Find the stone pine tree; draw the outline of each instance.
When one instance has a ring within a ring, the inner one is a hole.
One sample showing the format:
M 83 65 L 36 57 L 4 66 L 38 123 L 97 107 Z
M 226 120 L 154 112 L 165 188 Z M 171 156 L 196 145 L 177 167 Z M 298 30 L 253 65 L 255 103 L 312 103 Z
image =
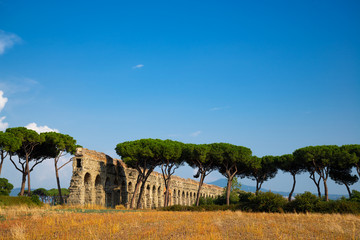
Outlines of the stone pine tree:
M 352 154 L 351 154 L 343 148 L 341 146 L 338 153 L 334 158 L 329 174 L 330 178 L 340 185 L 345 185 L 349 195 L 349 199 L 351 197 L 351 193 L 350 186 L 356 183 L 359 179 L 356 175 L 352 173 L 353 168 L 357 161 L 357 159 L 356 155 Z
M 138 174 L 134 192 L 130 204 L 130 208 L 133 208 L 135 201 L 136 195 L 140 186 L 140 191 L 137 203 L 136 208 L 140 208 L 142 198 L 145 187 L 146 182 L 148 178 L 153 171 L 155 167 L 161 165 L 161 140 L 155 139 L 141 139 L 139 140 L 131 141 L 120 143 L 115 148 L 116 152 L 122 159 L 126 165 L 133 168 L 137 170 Z
M 44 142 L 36 147 L 35 150 L 38 149 L 39 155 L 46 158 L 54 158 L 54 165 L 55 173 L 57 184 L 58 192 L 60 200 L 60 204 L 64 203 L 60 184 L 59 171 L 62 168 L 67 164 L 72 161 L 72 158 L 63 164 L 59 165 L 59 161 L 61 157 L 63 157 L 68 154 L 72 155 L 76 152 L 76 148 L 79 147 L 76 143 L 76 140 L 72 137 L 68 135 L 54 132 L 46 132 L 40 134 L 44 137 Z
M 310 177 L 314 182 L 317 187 L 319 197 L 321 197 L 320 184 L 321 179 L 323 182 L 324 188 L 325 200 L 328 201 L 328 191 L 327 182 L 330 172 L 330 170 L 336 159 L 340 153 L 340 147 L 333 145 L 324 145 L 322 146 L 310 146 L 302 148 L 296 150 L 293 154 L 296 159 L 305 163 L 310 174 Z M 315 172 L 319 177 L 317 180 L 315 176 Z
M 273 156 L 264 156 L 260 158 L 255 156 L 254 155 L 248 165 L 248 171 L 244 173 L 246 174 L 241 174 L 242 177 L 248 177 L 251 179 L 256 181 L 256 190 L 255 194 L 257 195 L 259 192 L 264 182 L 275 177 L 277 173 L 278 169 L 277 162 L 277 158 Z
M 199 204 L 201 190 L 204 182 L 205 177 L 209 174 L 214 170 L 215 164 L 214 160 L 209 158 L 210 145 L 206 144 L 186 144 L 184 151 L 184 155 L 185 159 L 189 166 L 193 168 L 198 168 L 197 172 L 194 176 L 195 178 L 199 178 L 200 177 L 197 194 L 196 197 L 196 201 L 195 203 L 197 207 Z
M 296 160 L 292 154 L 288 154 L 278 157 L 278 165 L 281 170 L 285 172 L 287 172 L 291 174 L 293 178 L 293 183 L 292 188 L 290 192 L 288 197 L 288 201 L 291 201 L 292 195 L 295 189 L 296 181 L 296 175 L 301 173 L 305 171 L 306 170 L 303 162 L 301 161 L 296 161 Z
M 28 129 L 24 127 L 18 127 L 14 128 L 10 128 L 6 129 L 6 133 L 11 133 L 21 141 L 21 147 L 17 151 L 10 153 L 10 160 L 18 171 L 22 172 L 22 181 L 20 195 L 22 196 L 24 195 L 26 178 L 28 183 L 28 195 L 32 194 L 31 193 L 30 180 L 30 173 L 34 168 L 36 166 L 41 163 L 45 159 L 39 159 L 33 160 L 31 157 L 32 151 L 33 153 L 35 147 L 43 142 L 43 138 L 37 132 Z M 14 155 L 17 155 L 20 166 L 17 166 L 13 159 L 12 159 Z M 30 169 L 30 160 L 34 162 Z
M 360 177 L 360 145 L 358 144 L 352 144 L 350 145 L 345 145 L 341 146 L 341 150 L 342 149 L 352 155 L 353 159 L 353 165 L 356 169 L 359 179 Z
M 165 207 L 169 205 L 170 201 L 170 195 L 171 177 L 174 173 L 177 168 L 182 165 L 184 161 L 182 155 L 183 157 L 183 152 L 184 144 L 180 142 L 169 140 L 163 140 L 165 141 L 158 140 L 162 142 L 160 143 L 161 147 L 160 153 L 161 157 L 161 161 L 160 165 L 165 186 L 165 190 L 164 205 Z
M 0 165 L 0 177 L 4 160 L 9 154 L 9 153 L 17 151 L 20 148 L 21 144 L 21 140 L 16 137 L 12 134 L 7 132 L 3 133 L 5 132 L 0 131 L 0 158 L 1 156 Z
M 248 171 L 247 166 L 248 166 L 248 162 L 251 158 L 252 153 L 250 149 L 242 146 L 238 146 L 226 143 L 214 143 L 210 145 L 210 151 L 209 155 L 212 160 L 216 163 L 216 167 L 221 174 L 227 178 L 226 197 L 226 204 L 229 205 L 230 203 L 231 186 L 232 186 L 233 179 L 235 176 Z

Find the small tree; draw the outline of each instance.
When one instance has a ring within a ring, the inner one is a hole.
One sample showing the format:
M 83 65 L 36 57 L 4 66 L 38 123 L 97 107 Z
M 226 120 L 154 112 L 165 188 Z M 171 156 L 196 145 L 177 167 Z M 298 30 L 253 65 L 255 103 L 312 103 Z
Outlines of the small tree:
M 15 137 L 13 134 L 5 132 L 0 131 L 0 158 L 1 156 L 0 165 L 0 175 L 1 177 L 1 172 L 4 160 L 9 154 L 10 152 L 14 152 L 18 150 L 20 148 L 21 144 L 21 140 Z
M 38 147 L 39 154 L 46 158 L 54 158 L 54 165 L 57 184 L 58 189 L 58 193 L 60 200 L 60 204 L 64 203 L 61 190 L 59 174 L 59 170 L 67 164 L 72 161 L 72 157 L 70 160 L 59 166 L 58 164 L 61 157 L 63 157 L 69 153 L 74 154 L 78 145 L 76 145 L 76 141 L 71 136 L 64 134 L 53 132 L 47 132 L 41 133 L 45 141 L 40 145 Z
M 0 178 L 0 195 L 10 196 L 9 195 L 10 193 L 13 188 L 13 185 L 7 181 L 9 180 L 5 178 Z
M 24 194 L 26 178 L 27 176 L 28 186 L 28 195 L 32 194 L 31 193 L 30 180 L 30 173 L 36 165 L 40 164 L 44 159 L 34 159 L 34 165 L 30 168 L 29 164 L 32 159 L 31 155 L 35 147 L 43 142 L 43 138 L 36 132 L 28 129 L 24 127 L 17 127 L 15 128 L 10 128 L 6 129 L 6 133 L 11 133 L 21 141 L 21 147 L 17 150 L 15 152 L 11 152 L 10 156 L 10 160 L 18 171 L 22 172 L 22 181 L 20 195 L 23 196 Z M 12 160 L 13 155 L 17 155 L 20 166 L 17 166 L 13 159 Z
M 194 175 L 195 179 L 200 177 L 197 194 L 196 197 L 196 203 L 195 201 L 196 206 L 199 206 L 200 200 L 200 194 L 204 181 L 205 177 L 211 173 L 213 171 L 214 167 L 214 159 L 209 158 L 210 145 L 206 144 L 186 144 L 185 147 L 184 151 L 184 155 L 185 159 L 189 166 L 193 168 L 198 168 L 198 172 Z
M 287 154 L 279 157 L 278 158 L 278 165 L 281 170 L 285 172 L 287 172 L 291 174 L 293 178 L 293 185 L 288 197 L 288 201 L 291 201 L 292 195 L 295 189 L 296 181 L 296 175 L 301 173 L 301 172 L 305 171 L 305 167 L 302 161 L 296 161 L 299 159 L 295 159 L 292 154 Z
M 165 186 L 165 192 L 164 207 L 168 206 L 170 201 L 169 195 L 170 191 L 171 177 L 174 173 L 177 168 L 182 165 L 184 161 L 182 157 L 183 148 L 184 144 L 180 142 L 170 140 L 166 140 L 164 141 L 158 140 L 161 141 L 161 168 Z
M 273 156 L 264 156 L 261 158 L 255 156 L 254 155 L 248 165 L 248 171 L 241 175 L 243 177 L 248 177 L 251 179 L 256 181 L 256 190 L 255 194 L 257 195 L 259 192 L 261 188 L 263 183 L 268 180 L 275 177 L 276 173 L 277 175 L 278 167 L 277 159 Z
M 236 175 L 243 174 L 248 171 L 247 165 L 249 160 L 251 159 L 251 155 L 252 153 L 250 149 L 245 147 L 232 145 L 227 143 L 214 143 L 210 145 L 210 154 L 209 152 L 210 158 L 214 161 L 219 172 L 227 178 L 226 197 L 226 204 L 229 205 L 230 203 L 230 196 L 232 183 L 233 179 Z
M 148 178 L 153 171 L 155 167 L 161 164 L 161 140 L 155 139 L 139 139 L 141 140 L 130 141 L 118 144 L 115 149 L 117 154 L 122 157 L 122 159 L 126 165 L 133 168 L 137 170 L 138 174 L 134 192 L 130 204 L 130 208 L 133 208 L 135 200 L 136 195 L 139 187 L 140 187 L 140 191 L 138 200 L 136 208 L 140 208 L 141 201 L 145 187 L 146 182 Z

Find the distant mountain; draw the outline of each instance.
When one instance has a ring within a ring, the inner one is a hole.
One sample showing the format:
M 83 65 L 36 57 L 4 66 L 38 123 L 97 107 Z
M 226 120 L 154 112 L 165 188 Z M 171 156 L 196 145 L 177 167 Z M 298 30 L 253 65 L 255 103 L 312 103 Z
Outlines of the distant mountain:
M 12 189 L 11 193 L 10 191 L 10 196 L 17 196 L 20 192 L 21 188 L 15 188 L 13 189 Z
M 223 178 L 207 184 L 212 184 L 221 187 L 226 187 L 227 185 L 227 179 Z M 256 187 L 252 186 L 244 185 L 242 183 L 241 188 L 241 190 L 248 192 L 254 192 L 256 191 Z M 344 196 L 346 197 L 348 196 L 343 195 L 333 194 L 329 194 L 329 199 L 335 200 L 340 198 Z M 275 191 L 271 190 L 271 192 L 279 194 L 283 196 L 288 196 L 289 194 L 289 192 Z M 261 191 L 266 192 L 270 191 L 270 190 L 262 188 L 261 187 Z M 294 196 L 300 193 L 294 193 L 293 196 Z M 313 193 L 316 195 L 317 195 L 317 193 Z

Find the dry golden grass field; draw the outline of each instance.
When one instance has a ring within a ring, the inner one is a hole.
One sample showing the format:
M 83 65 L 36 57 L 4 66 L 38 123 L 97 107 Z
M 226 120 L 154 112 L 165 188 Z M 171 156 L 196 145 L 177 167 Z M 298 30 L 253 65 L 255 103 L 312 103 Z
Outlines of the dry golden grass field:
M 153 211 L 122 211 L 95 209 L 82 209 L 55 207 L 32 208 L 22 207 L 0 208 L 0 239 L 183 239 L 294 239 L 360 239 L 360 215 L 322 214 L 284 214 L 233 212 L 229 211 L 207 212 L 175 212 Z

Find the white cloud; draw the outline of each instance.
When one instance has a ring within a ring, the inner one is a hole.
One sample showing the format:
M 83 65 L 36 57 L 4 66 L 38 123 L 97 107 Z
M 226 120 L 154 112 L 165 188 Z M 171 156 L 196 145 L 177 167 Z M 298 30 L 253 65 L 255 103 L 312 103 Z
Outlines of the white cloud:
M 0 117 L 0 131 L 4 131 L 7 127 L 8 129 L 9 124 L 2 121 L 7 117 Z
M 52 129 L 45 125 L 46 126 L 37 126 L 37 124 L 35 123 L 31 123 L 25 126 L 25 127 L 29 129 L 33 130 L 39 133 L 46 132 L 58 132 L 60 131 L 56 129 Z
M 144 65 L 142 64 L 137 64 L 139 65 L 133 66 L 133 69 L 138 69 L 144 67 Z
M 191 132 L 190 136 L 195 137 L 199 136 L 202 132 L 201 131 L 197 131 L 192 133 Z
M 0 90 L 0 113 L 5 106 L 8 100 L 8 98 L 4 97 L 3 96 L 3 91 Z M 9 125 L 8 123 L 3 122 L 6 117 L 4 116 L 2 117 L 0 117 L 0 131 L 4 131 Z
M 0 55 L 2 55 L 5 51 L 6 49 L 10 48 L 16 43 L 17 43 L 21 42 L 21 38 L 17 36 L 18 35 L 12 33 L 8 33 L 2 30 L 0 30 Z
M 3 94 L 3 91 L 0 90 L 0 112 L 1 112 L 8 100 L 8 98 L 4 97 L 3 96 L 4 92 Z

